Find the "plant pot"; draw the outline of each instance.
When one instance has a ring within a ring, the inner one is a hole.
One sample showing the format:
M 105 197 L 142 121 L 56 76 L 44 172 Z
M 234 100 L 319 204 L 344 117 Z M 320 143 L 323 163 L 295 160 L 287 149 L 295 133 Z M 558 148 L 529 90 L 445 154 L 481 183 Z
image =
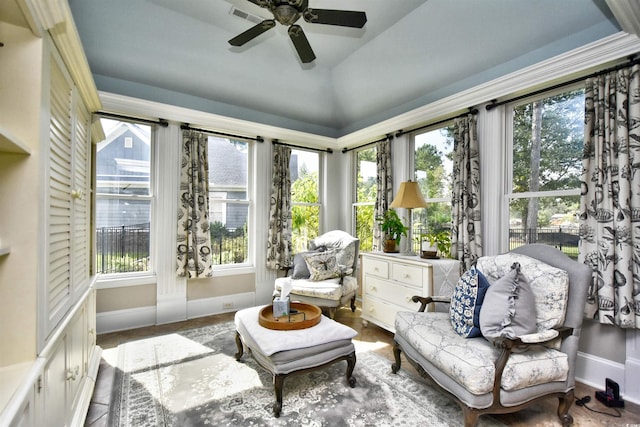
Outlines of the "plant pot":
M 392 253 L 397 252 L 396 248 L 397 244 L 396 240 L 392 239 L 388 240 L 385 240 L 384 243 L 383 252 Z

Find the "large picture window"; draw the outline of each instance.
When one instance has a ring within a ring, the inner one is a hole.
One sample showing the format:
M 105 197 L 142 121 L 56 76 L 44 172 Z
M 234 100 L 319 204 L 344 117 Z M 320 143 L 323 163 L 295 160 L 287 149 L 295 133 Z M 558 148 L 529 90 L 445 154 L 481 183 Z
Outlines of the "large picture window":
M 413 135 L 414 180 L 418 182 L 424 198 L 428 205 L 427 207 L 413 210 L 413 228 L 412 232 L 415 239 L 412 243 L 413 252 L 420 253 L 420 242 L 425 234 L 432 233 L 438 233 L 442 231 L 451 231 L 451 208 L 453 163 L 452 159 L 453 145 L 452 131 L 450 127 L 442 127 Z
M 373 243 L 374 214 L 377 189 L 377 173 L 376 158 L 377 150 L 375 146 L 362 149 L 355 152 L 355 201 L 352 206 L 355 235 L 360 241 L 360 252 L 366 252 L 372 251 Z
M 211 230 L 213 265 L 222 265 L 245 264 L 249 262 L 250 198 L 251 192 L 249 186 L 249 168 L 250 144 L 243 141 L 238 141 L 212 136 L 208 137 L 209 189 L 209 207 Z
M 106 138 L 96 146 L 96 267 L 98 273 L 105 274 L 140 272 L 150 272 L 150 236 L 152 193 L 150 166 L 153 127 L 137 123 L 101 119 Z
M 536 242 L 554 245 L 575 259 L 578 254 L 578 222 L 577 213 L 579 209 L 581 163 L 584 141 L 584 89 L 577 89 L 533 99 L 510 106 L 507 111 L 511 116 L 511 129 L 510 170 L 507 186 L 507 197 L 509 212 L 509 249 L 528 243 Z
M 308 247 L 308 242 L 319 235 L 319 221 L 321 208 L 320 195 L 320 154 L 312 151 L 292 149 L 290 163 L 291 185 L 292 229 L 293 252 L 304 252 Z

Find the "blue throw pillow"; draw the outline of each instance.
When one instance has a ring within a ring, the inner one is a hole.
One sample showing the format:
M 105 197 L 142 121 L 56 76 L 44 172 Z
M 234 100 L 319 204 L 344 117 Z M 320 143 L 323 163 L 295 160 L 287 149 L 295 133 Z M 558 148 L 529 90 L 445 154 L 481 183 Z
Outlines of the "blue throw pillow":
M 458 281 L 455 288 L 451 299 L 450 310 L 450 317 L 453 328 L 460 335 L 466 338 L 478 337 L 482 335 L 480 328 L 480 312 L 489 283 L 485 276 L 473 266 L 472 268 L 463 274 Z

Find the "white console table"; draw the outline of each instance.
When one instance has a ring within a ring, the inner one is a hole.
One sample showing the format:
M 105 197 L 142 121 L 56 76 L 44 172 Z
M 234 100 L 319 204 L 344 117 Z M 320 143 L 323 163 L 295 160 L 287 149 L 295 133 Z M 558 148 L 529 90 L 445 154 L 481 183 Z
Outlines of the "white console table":
M 378 252 L 362 253 L 362 273 L 363 289 L 362 316 L 366 326 L 369 321 L 394 333 L 395 314 L 399 311 L 416 311 L 420 305 L 411 301 L 413 295 L 426 296 L 432 296 L 435 289 L 453 289 L 460 276 L 460 261 L 451 259 L 423 259 L 418 256 L 408 256 Z

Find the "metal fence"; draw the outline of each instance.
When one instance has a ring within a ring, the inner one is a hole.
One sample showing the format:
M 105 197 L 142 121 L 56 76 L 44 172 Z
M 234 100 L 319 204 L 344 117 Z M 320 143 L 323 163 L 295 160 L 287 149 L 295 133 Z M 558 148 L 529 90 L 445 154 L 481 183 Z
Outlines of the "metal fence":
M 556 247 L 573 259 L 578 259 L 578 249 L 579 237 L 577 227 L 560 227 L 545 227 L 534 229 L 524 229 L 510 228 L 509 233 L 509 247 L 512 249 L 530 243 L 541 243 Z
M 97 229 L 96 238 L 97 262 L 97 272 L 105 274 L 126 272 L 143 271 L 147 271 L 149 267 L 149 255 L 150 243 L 149 239 L 150 223 L 136 224 L 136 225 L 109 227 L 101 227 Z
M 102 274 L 149 271 L 150 235 L 150 223 L 136 225 L 98 228 L 96 235 L 97 259 L 97 272 Z M 226 230 L 212 229 L 212 251 L 213 265 L 244 263 L 247 259 L 248 249 L 248 241 L 244 229 Z

